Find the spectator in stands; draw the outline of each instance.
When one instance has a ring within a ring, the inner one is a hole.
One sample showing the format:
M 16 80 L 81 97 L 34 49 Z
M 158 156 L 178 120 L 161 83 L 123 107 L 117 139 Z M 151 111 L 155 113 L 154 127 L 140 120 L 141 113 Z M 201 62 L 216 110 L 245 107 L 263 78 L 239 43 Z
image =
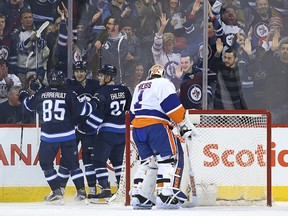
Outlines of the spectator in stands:
M 269 31 L 267 36 L 263 38 L 262 37 L 261 46 L 267 51 L 271 49 L 273 50 L 271 51 L 275 51 L 278 47 L 272 47 L 273 44 L 277 44 L 276 43 L 272 43 L 273 40 L 280 40 L 283 34 L 283 22 L 281 17 L 274 17 L 274 16 L 269 19 L 269 23 L 268 25 Z
M 12 38 L 10 33 L 6 31 L 6 17 L 2 14 L 0 14 L 0 57 L 5 59 L 6 61 L 7 59 L 8 68 L 9 66 L 10 71 L 14 71 L 13 65 L 14 66 L 15 66 L 17 57 L 16 50 L 14 46 Z
M 256 57 L 252 50 L 251 40 L 247 36 L 246 38 L 246 34 L 242 32 L 238 32 L 236 36 L 237 48 L 236 56 L 238 57 L 237 65 L 239 69 L 240 77 L 241 82 L 243 91 L 243 95 L 249 109 L 255 108 L 254 107 L 255 102 L 254 93 L 254 72 L 256 72 L 252 69 L 251 64 L 255 59 Z
M 9 73 L 8 70 L 7 64 L 5 58 L 1 57 L 0 58 L 0 103 L 2 103 L 8 100 L 8 93 L 9 89 L 13 86 L 21 86 L 21 83 L 19 79 L 16 75 L 12 74 Z
M 117 69 L 117 75 L 115 79 L 116 84 L 117 83 L 123 83 L 124 79 L 125 72 L 123 66 L 123 64 L 128 53 L 128 46 L 127 35 L 123 32 L 120 31 L 121 28 L 119 19 L 113 16 L 112 16 L 107 19 L 106 28 L 108 35 L 109 35 L 107 39 L 103 42 L 99 40 L 96 41 L 95 46 L 97 51 L 100 52 L 102 57 L 100 57 L 101 64 L 107 64 L 114 65 Z
M 230 4 L 229 4 L 224 7 L 219 7 L 223 4 L 218 4 L 217 8 L 215 7 L 216 3 L 214 3 L 212 7 L 213 14 L 220 15 L 221 18 L 219 22 L 222 26 L 224 34 L 223 38 L 222 40 L 225 46 L 223 50 L 224 51 L 228 48 L 234 45 L 235 39 L 235 35 L 239 32 L 244 32 L 243 28 L 238 24 L 237 15 L 237 9 L 234 5 Z M 216 12 L 220 11 L 219 12 L 219 13 Z
M 128 53 L 124 62 L 124 66 L 126 73 L 129 73 L 132 69 L 133 64 L 141 59 L 141 52 L 140 41 L 135 34 L 135 31 L 133 26 L 131 22 L 129 21 L 127 21 L 123 23 L 122 33 L 123 32 L 125 32 L 127 36 L 128 46 Z
M 250 9 L 250 13 L 249 14 L 248 13 L 246 18 L 247 22 L 247 30 L 251 31 L 251 36 L 252 48 L 253 50 L 258 46 L 260 45 L 260 39 L 267 37 L 269 30 L 269 20 L 272 15 L 272 11 L 269 2 L 269 0 L 257 0 L 256 3 L 256 9 L 254 10 Z
M 54 61 L 55 65 L 49 67 L 56 67 L 58 68 L 65 73 L 66 77 L 68 74 L 67 70 L 68 58 L 68 47 L 67 42 L 68 34 L 66 20 L 68 17 L 68 11 L 64 4 L 62 3 L 62 10 L 58 5 L 57 10 L 57 11 L 61 18 L 59 29 L 59 34 L 56 47 L 54 49 L 54 58 L 53 63 Z M 72 38 L 73 36 L 72 45 L 72 50 L 73 60 L 72 58 L 73 63 L 74 63 L 78 61 L 82 61 L 82 53 L 76 43 L 77 39 L 77 30 L 73 28 L 73 33 Z
M 17 35 L 16 41 L 17 45 L 17 69 L 16 73 L 19 78 L 24 88 L 26 80 L 27 79 L 26 75 L 28 71 L 35 71 L 41 81 L 43 80 L 45 73 L 44 65 L 45 61 L 48 57 L 48 55 L 44 56 L 44 49 L 46 46 L 46 40 L 40 35 L 39 39 L 36 34 L 35 27 L 33 21 L 32 11 L 30 9 L 26 9 L 21 11 L 21 17 L 22 29 L 18 31 L 15 35 Z
M 132 94 L 134 92 L 136 85 L 140 83 L 141 81 L 145 80 L 146 77 L 142 75 L 144 75 L 144 65 L 140 62 L 135 62 L 132 67 L 132 71 L 130 73 L 128 77 L 127 77 L 125 82 L 131 93 Z
M 136 26 L 136 34 L 139 39 L 140 39 L 141 43 L 141 56 L 144 56 L 141 60 L 146 68 L 150 68 L 154 63 L 154 61 L 152 53 L 151 48 L 153 44 L 153 39 L 155 34 L 158 30 L 160 27 L 161 23 L 158 15 L 162 13 L 162 9 L 161 4 L 159 1 L 155 0 L 137 0 L 135 3 L 135 7 L 140 21 L 139 26 Z
M 164 67 L 166 71 L 166 77 L 170 79 L 175 78 L 176 66 L 180 64 L 180 60 L 181 54 L 179 53 L 174 53 L 173 50 L 176 41 L 175 40 L 175 36 L 171 33 L 167 32 L 163 34 L 164 30 L 170 20 L 166 18 L 166 14 L 163 13 L 161 16 L 161 26 L 156 34 L 155 33 L 154 42 L 152 48 L 153 57 L 154 57 L 155 64 L 158 64 Z
M 270 3 L 270 4 L 272 8 L 272 15 L 275 16 L 281 17 L 284 21 L 284 28 L 283 28 L 285 32 L 284 35 L 286 36 L 288 33 L 288 7 L 287 0 L 271 0 Z
M 273 40 L 274 47 L 278 47 L 275 53 L 271 50 L 267 51 L 263 56 L 261 60 L 261 64 L 266 70 L 267 75 L 265 79 L 265 85 L 263 86 L 264 90 L 264 97 L 265 103 L 263 108 L 270 110 L 272 114 L 272 119 L 273 123 L 288 123 L 288 93 L 285 87 L 288 81 L 288 75 L 287 71 L 288 65 L 288 37 L 285 37 L 280 40 L 279 45 L 277 40 Z
M 55 20 L 54 20 L 57 14 L 56 8 L 58 5 L 60 1 L 61 0 L 51 0 L 47 1 L 39 0 L 26 0 L 27 3 L 28 1 L 30 6 L 33 14 L 34 23 L 36 28 L 38 29 L 45 21 L 50 21 L 48 22 L 54 23 Z
M 203 90 L 202 86 L 203 84 L 203 77 L 202 68 L 199 68 L 195 65 L 193 65 L 193 60 L 192 62 L 190 56 L 186 55 L 182 55 L 184 56 L 181 56 L 181 67 L 183 75 L 182 74 L 179 92 L 179 97 L 185 109 L 202 109 Z M 212 108 L 212 88 L 208 83 L 207 89 L 208 103 L 210 108 Z
M 107 34 L 105 31 L 106 30 L 104 21 L 111 15 L 108 9 L 103 9 L 108 7 L 108 1 L 89 1 L 87 9 L 87 13 L 82 15 L 81 19 L 78 24 L 79 28 L 79 25 L 84 24 L 84 29 L 82 33 L 78 37 L 77 42 L 78 46 L 83 47 L 83 59 L 86 60 L 88 69 L 90 71 L 92 71 L 92 77 L 96 79 L 96 74 L 99 67 L 99 62 L 94 60 L 99 58 L 99 53 L 97 53 L 94 45 L 98 39 L 99 40 L 102 41 L 102 37 L 104 39 Z
M 231 48 L 227 49 L 224 53 L 224 58 L 222 61 L 221 55 L 223 48 L 223 44 L 220 38 L 218 38 L 216 43 L 216 47 L 217 51 L 213 59 L 214 63 L 214 67 L 213 71 L 217 72 L 217 79 L 215 95 L 214 102 L 214 109 L 236 110 L 247 109 L 247 106 L 243 96 L 242 86 L 240 80 L 239 67 L 238 69 L 237 63 L 238 59 L 236 55 L 236 51 Z
M 8 0 L 7 2 L 2 5 L 0 9 L 0 13 L 6 16 L 6 20 L 7 32 L 10 33 L 14 31 L 16 29 L 21 28 L 21 11 L 24 9 L 29 9 L 30 7 L 28 3 L 24 0 Z
M 0 103 L 0 114 L 1 112 L 0 119 L 0 123 L 8 123 L 12 124 L 19 123 L 33 123 L 33 115 L 31 112 L 25 111 L 22 107 L 18 97 L 18 94 L 21 88 L 21 86 L 13 86 L 9 89 L 8 96 L 8 100 L 2 103 Z
M 184 25 L 186 21 L 186 14 L 183 8 L 181 8 L 179 4 L 179 0 L 170 0 L 165 2 L 167 2 L 167 4 L 163 4 L 163 13 L 167 14 L 166 15 L 166 18 L 169 19 L 169 20 L 165 29 L 164 32 L 169 32 L 174 34 L 175 38 L 175 42 L 174 49 L 179 49 L 179 52 L 187 47 L 187 33 Z
M 112 0 L 110 4 L 109 2 L 107 9 L 106 7 L 103 8 L 103 13 L 107 13 L 109 11 L 110 13 L 110 15 L 116 18 L 125 22 L 128 20 L 129 20 L 134 23 L 132 24 L 135 26 L 139 25 L 138 24 L 138 18 L 136 10 L 134 4 L 128 2 L 123 0 Z

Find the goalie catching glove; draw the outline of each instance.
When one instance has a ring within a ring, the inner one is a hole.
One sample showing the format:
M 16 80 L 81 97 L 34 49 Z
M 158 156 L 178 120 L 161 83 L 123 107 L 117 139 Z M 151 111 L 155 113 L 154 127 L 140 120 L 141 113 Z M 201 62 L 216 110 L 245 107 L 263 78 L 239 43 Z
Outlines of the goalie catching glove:
M 186 110 L 185 115 L 185 117 L 183 121 L 178 125 L 179 127 L 180 135 L 186 138 L 187 137 L 191 136 L 191 135 L 195 137 L 199 135 L 199 131 L 198 130 L 189 119 L 188 116 L 189 115 L 188 110 Z

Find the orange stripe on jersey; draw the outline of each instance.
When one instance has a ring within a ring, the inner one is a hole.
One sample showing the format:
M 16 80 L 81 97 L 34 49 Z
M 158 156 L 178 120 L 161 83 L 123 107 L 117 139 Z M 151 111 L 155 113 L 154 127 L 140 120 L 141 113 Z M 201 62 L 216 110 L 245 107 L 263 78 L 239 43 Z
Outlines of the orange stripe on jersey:
M 168 114 L 168 115 L 173 121 L 177 123 L 181 123 L 184 119 L 185 115 L 185 108 L 182 106 L 179 107 L 179 108 L 171 113 Z
M 174 137 L 172 131 L 168 129 L 168 126 L 166 126 L 166 130 L 169 138 L 170 144 L 171 149 L 173 154 L 176 154 L 176 145 Z
M 139 128 L 144 127 L 155 124 L 162 124 L 167 125 L 168 123 L 168 121 L 158 119 L 150 118 L 134 118 L 132 122 L 133 127 L 135 128 Z

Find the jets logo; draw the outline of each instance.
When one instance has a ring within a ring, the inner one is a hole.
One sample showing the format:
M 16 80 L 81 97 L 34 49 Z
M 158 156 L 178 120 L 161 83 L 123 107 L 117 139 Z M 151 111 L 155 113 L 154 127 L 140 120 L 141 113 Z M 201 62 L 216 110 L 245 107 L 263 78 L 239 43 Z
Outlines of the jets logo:
M 235 36 L 234 34 L 228 34 L 226 37 L 226 42 L 228 46 L 231 46 L 233 44 L 233 40 Z
M 197 84 L 193 84 L 188 90 L 187 94 L 189 99 L 192 103 L 197 104 L 201 103 L 202 97 L 202 88 L 201 86 Z
M 77 97 L 80 102 L 83 102 L 85 100 L 89 102 L 91 100 L 92 96 L 93 95 L 86 93 L 84 93 L 82 94 Z
M 201 42 L 198 47 L 198 56 L 203 62 L 203 52 L 204 50 L 203 49 L 204 45 L 203 47 L 203 42 Z M 212 49 L 210 45 L 208 45 L 207 50 L 208 56 L 208 58 L 209 60 L 212 54 Z
M 170 79 L 174 78 L 175 76 L 176 71 L 175 70 L 177 69 L 175 69 L 178 64 L 179 66 L 179 63 L 175 61 L 170 61 L 165 65 L 164 69 L 165 67 L 167 77 Z
M 260 22 L 256 24 L 254 28 L 254 34 L 259 40 L 259 38 L 263 38 L 268 36 L 269 28 L 268 30 L 268 25 L 266 23 Z

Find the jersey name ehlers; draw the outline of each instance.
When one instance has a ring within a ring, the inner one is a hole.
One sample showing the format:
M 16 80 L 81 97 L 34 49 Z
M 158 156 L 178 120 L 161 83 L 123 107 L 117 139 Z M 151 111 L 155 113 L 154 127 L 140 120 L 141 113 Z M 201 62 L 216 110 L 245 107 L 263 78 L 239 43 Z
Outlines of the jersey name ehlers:
M 46 92 L 41 94 L 41 98 L 57 98 L 64 99 L 66 97 L 66 93 L 62 92 Z
M 111 94 L 110 95 L 111 100 L 124 99 L 125 99 L 125 92 L 120 92 Z

